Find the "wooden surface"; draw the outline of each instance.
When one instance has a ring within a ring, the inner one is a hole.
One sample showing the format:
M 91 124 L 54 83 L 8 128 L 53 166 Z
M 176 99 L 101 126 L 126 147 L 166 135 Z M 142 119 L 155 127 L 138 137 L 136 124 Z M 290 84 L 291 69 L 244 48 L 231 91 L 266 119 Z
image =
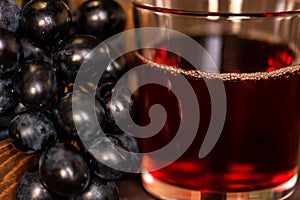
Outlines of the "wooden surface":
M 8 140 L 7 140 L 0 141 L 0 196 L 0 200 L 14 200 L 15 198 L 15 193 L 18 182 L 19 177 L 25 172 L 31 169 L 32 169 L 32 167 L 37 165 L 38 161 L 38 156 L 36 155 L 27 155 L 21 152 L 14 148 L 12 144 Z

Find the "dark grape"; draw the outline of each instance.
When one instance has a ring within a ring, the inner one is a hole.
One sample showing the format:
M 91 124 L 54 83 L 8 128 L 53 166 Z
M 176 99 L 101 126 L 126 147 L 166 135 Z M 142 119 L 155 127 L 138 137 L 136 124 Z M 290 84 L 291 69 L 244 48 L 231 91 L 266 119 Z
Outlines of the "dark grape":
M 53 63 L 58 72 L 63 80 L 69 82 L 74 82 L 75 79 L 79 68 L 84 60 L 85 59 L 89 58 L 89 53 L 102 41 L 97 38 L 92 36 L 86 35 L 76 35 L 71 37 L 58 48 L 54 53 L 52 57 L 53 59 Z
M 23 51 L 21 43 L 17 37 L 11 32 L 5 29 L 1 28 L 0 29 L 0 76 L 9 75 L 11 75 L 18 69 L 23 58 Z
M 116 138 L 122 142 L 123 146 L 124 146 L 131 152 L 138 153 L 140 152 L 139 149 L 137 142 L 135 138 L 129 135 L 129 133 L 127 133 L 123 132 L 123 133 L 115 135 L 116 134 L 107 134 L 107 135 L 112 141 L 115 137 Z M 132 158 L 135 160 L 136 167 L 139 168 L 140 160 L 141 162 L 141 158 L 139 155 Z
M 125 13 L 123 9 L 117 1 L 111 0 L 91 0 L 85 2 L 78 8 L 77 15 L 77 26 L 78 30 L 85 34 L 90 34 L 98 37 L 104 39 L 118 33 L 124 29 L 126 22 L 126 17 Z
M 57 87 L 57 82 L 56 77 L 51 64 L 44 61 L 30 60 L 25 63 L 23 68 L 19 75 L 19 78 L 16 84 L 15 89 L 20 99 L 23 104 L 29 107 L 40 107 L 47 106 L 51 101 L 56 91 Z
M 109 82 L 102 85 L 97 89 L 96 96 L 97 99 L 104 103 L 105 113 L 106 111 L 105 119 L 104 123 L 105 131 L 111 133 L 113 132 L 116 133 L 121 131 L 118 125 L 122 125 L 122 127 L 129 127 L 131 122 L 129 121 L 128 120 L 128 115 L 133 113 L 134 108 L 134 104 L 132 99 L 131 98 L 131 93 L 129 89 L 125 86 L 120 87 L 116 89 L 115 90 L 115 85 L 113 82 Z M 111 95 L 114 94 L 113 96 Z
M 4 77 L 0 77 L 0 114 L 6 113 L 7 112 L 11 110 L 17 106 L 17 99 L 14 93 L 13 92 L 13 79 Z
M 57 135 L 54 126 L 47 113 L 42 111 L 32 110 L 27 110 L 16 115 L 11 122 L 9 128 L 9 137 L 11 138 L 12 142 L 16 148 L 26 153 L 33 153 L 40 152 L 50 146 L 54 143 Z
M 31 41 L 27 38 L 23 37 L 22 36 L 21 41 L 23 48 L 24 59 L 25 61 L 34 59 L 35 60 L 49 60 L 49 56 L 48 56 L 46 51 L 43 50 L 43 49 L 36 45 Z
M 102 75 L 99 81 L 98 85 L 100 85 L 107 82 L 117 82 L 122 75 L 126 70 L 126 61 L 124 57 L 125 56 L 121 56 L 114 60 L 112 60 Z M 113 51 L 112 49 L 111 51 Z
M 122 87 L 117 89 L 114 89 L 114 94 L 111 99 L 109 103 L 107 104 L 108 110 L 107 116 L 111 118 L 112 119 L 108 120 L 112 122 L 111 126 L 122 125 L 122 127 L 129 127 L 130 125 L 129 121 L 127 119 L 131 112 L 132 114 L 133 106 L 134 106 L 133 101 L 131 98 L 131 93 L 129 89 L 125 86 Z M 113 127 L 111 128 L 115 128 L 117 127 Z
M 72 19 L 71 18 L 71 13 L 69 7 L 61 0 L 35 0 L 27 3 L 23 8 L 20 17 L 20 24 L 22 32 L 29 38 L 34 42 L 40 45 L 47 46 L 53 46 L 57 44 L 61 40 L 68 35 Z
M 17 200 L 60 200 L 64 199 L 63 197 L 53 193 L 46 189 L 40 180 L 39 174 L 38 170 L 33 172 L 25 172 L 21 178 L 20 177 L 17 189 Z
M 105 104 L 105 106 L 110 102 L 112 94 L 114 88 L 116 83 L 114 82 L 107 82 L 102 84 L 97 88 L 96 93 L 95 95 L 97 99 L 98 99 Z
M 19 26 L 19 18 L 21 9 L 19 5 L 17 4 L 16 0 L 1 0 L 0 3 L 0 27 L 8 30 L 14 32 L 16 32 Z
M 141 158 L 139 154 L 133 154 L 128 152 L 138 153 L 138 149 L 136 141 L 131 137 L 129 135 L 123 134 L 114 135 L 110 134 L 105 134 L 105 136 L 96 138 L 93 143 L 89 145 L 88 150 L 86 156 L 90 166 L 94 173 L 101 178 L 109 180 L 113 180 L 118 179 L 128 174 L 128 172 L 137 172 L 140 166 Z
M 70 200 L 119 200 L 119 190 L 117 184 L 113 181 L 105 181 L 93 176 L 92 176 L 89 184 L 85 191 L 81 194 L 71 197 Z
M 41 156 L 39 162 L 39 171 L 41 179 L 44 185 L 50 190 L 61 195 L 67 196 L 77 194 L 83 192 L 87 186 L 89 182 L 90 176 L 90 172 L 87 164 L 84 159 L 75 147 L 66 144 L 58 143 L 57 145 L 46 150 Z
M 103 117 L 105 113 L 103 108 L 99 101 L 95 100 L 93 103 L 94 98 L 88 94 L 81 92 L 76 92 L 74 93 L 70 93 L 63 97 L 55 107 L 53 111 L 53 117 L 55 124 L 56 128 L 62 133 L 61 137 L 75 136 L 79 136 L 85 140 L 92 140 L 99 129 L 99 122 L 101 123 Z M 76 110 L 72 110 L 72 100 L 78 106 Z M 95 113 L 99 121 L 95 122 L 91 118 Z M 93 109 L 88 109 L 95 103 Z M 75 126 L 75 121 L 76 123 L 77 126 Z
M 22 2 L 22 6 L 24 6 L 30 1 L 32 0 L 23 0 Z M 70 4 L 69 0 L 63 0 L 69 7 L 70 5 Z

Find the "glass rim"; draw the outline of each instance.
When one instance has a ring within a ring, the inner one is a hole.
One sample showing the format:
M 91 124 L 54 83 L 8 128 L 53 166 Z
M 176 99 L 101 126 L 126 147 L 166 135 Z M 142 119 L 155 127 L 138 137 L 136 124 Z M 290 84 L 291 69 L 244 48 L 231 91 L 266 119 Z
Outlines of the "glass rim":
M 281 11 L 258 12 L 243 12 L 239 13 L 229 12 L 219 12 L 203 11 L 205 10 L 200 11 L 186 10 L 188 9 L 167 8 L 150 4 L 148 3 L 143 3 L 139 0 L 132 0 L 134 7 L 136 7 L 156 12 L 170 14 L 188 16 L 206 17 L 210 17 L 215 18 L 215 17 L 224 18 L 261 18 L 282 17 L 295 16 L 299 15 L 300 17 L 300 8 L 291 10 Z

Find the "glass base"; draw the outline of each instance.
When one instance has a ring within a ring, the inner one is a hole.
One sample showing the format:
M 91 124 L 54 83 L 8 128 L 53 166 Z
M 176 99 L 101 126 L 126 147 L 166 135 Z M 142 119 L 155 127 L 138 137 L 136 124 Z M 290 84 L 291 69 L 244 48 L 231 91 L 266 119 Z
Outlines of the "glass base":
M 294 175 L 293 177 L 286 182 L 280 185 L 273 188 L 244 192 L 219 193 L 209 192 L 203 192 L 195 190 L 191 190 L 172 185 L 154 178 L 150 173 L 142 173 L 142 183 L 144 188 L 151 194 L 156 197 L 160 199 L 169 200 L 282 200 L 287 198 L 294 192 L 294 188 L 296 184 L 298 175 Z

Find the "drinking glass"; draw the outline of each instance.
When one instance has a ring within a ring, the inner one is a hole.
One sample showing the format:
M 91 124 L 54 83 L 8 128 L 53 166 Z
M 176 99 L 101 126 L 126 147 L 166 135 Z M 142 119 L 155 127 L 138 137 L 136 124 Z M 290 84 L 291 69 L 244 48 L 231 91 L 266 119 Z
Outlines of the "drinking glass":
M 298 163 L 298 140 L 300 120 L 299 98 L 300 90 L 299 42 L 300 14 L 297 1 L 275 0 L 187 0 L 133 0 L 135 28 L 147 28 L 154 27 L 161 28 L 159 34 L 150 37 L 141 32 L 138 42 L 142 44 L 150 41 L 156 46 L 141 49 L 135 53 L 139 62 L 148 65 L 138 77 L 141 82 L 147 77 L 160 77 L 151 84 L 144 85 L 136 91 L 138 110 L 137 122 L 143 127 L 151 122 L 149 112 L 152 106 L 159 104 L 165 108 L 165 115 L 161 115 L 163 126 L 156 134 L 150 137 L 140 137 L 138 140 L 143 153 L 158 151 L 172 142 L 180 130 L 185 135 L 172 146 L 174 154 L 180 152 L 178 157 L 172 161 L 172 151 L 160 156 L 144 155 L 142 166 L 142 184 L 149 193 L 161 199 L 265 200 L 284 199 L 292 194 L 297 179 Z M 186 106 L 177 94 L 185 90 L 172 91 L 183 76 L 194 92 L 197 101 Z M 190 130 L 180 129 L 180 125 L 184 119 L 187 127 L 192 126 L 197 128 L 195 134 Z M 184 106 L 191 112 L 199 112 L 199 118 L 190 117 L 189 112 L 183 111 Z M 186 44 L 190 41 L 194 41 L 202 48 L 197 48 Z M 193 138 L 187 147 L 184 141 Z M 161 168 L 161 163 L 168 163 Z M 159 120 L 160 116 L 156 116 L 155 120 Z

